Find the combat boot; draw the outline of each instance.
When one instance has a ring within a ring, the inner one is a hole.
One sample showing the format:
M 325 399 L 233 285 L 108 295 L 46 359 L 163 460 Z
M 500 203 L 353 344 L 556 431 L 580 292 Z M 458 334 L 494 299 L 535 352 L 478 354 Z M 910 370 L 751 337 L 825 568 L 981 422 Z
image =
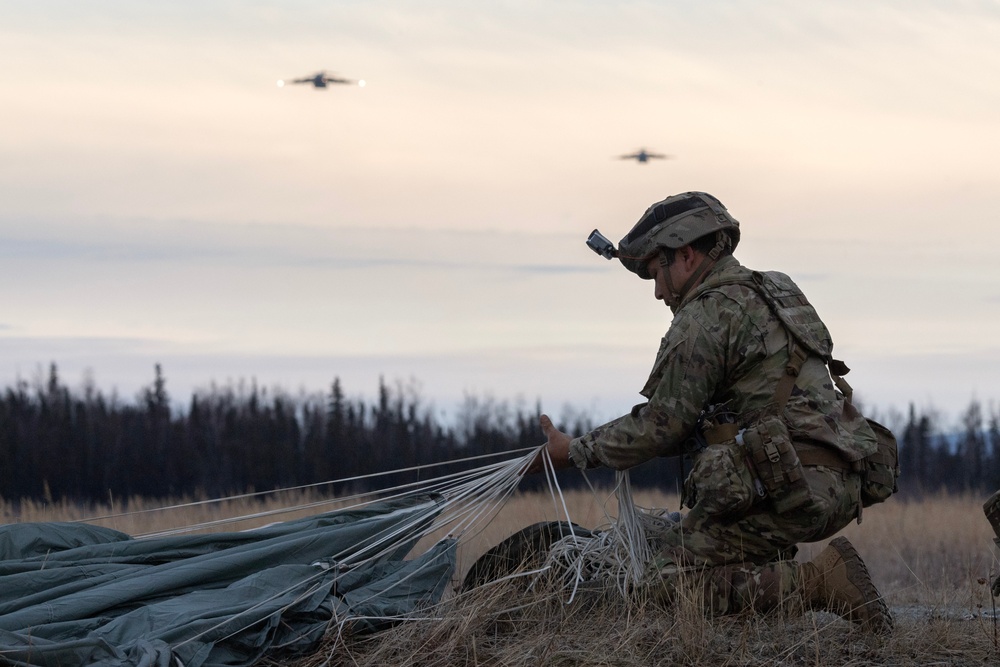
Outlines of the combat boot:
M 844 537 L 838 537 L 831 541 L 827 547 L 811 561 L 799 565 L 799 584 L 804 602 L 811 609 L 833 612 L 847 619 L 861 624 L 873 632 L 881 634 L 891 632 L 893 622 L 889 609 L 877 590 L 863 561 L 852 544 Z

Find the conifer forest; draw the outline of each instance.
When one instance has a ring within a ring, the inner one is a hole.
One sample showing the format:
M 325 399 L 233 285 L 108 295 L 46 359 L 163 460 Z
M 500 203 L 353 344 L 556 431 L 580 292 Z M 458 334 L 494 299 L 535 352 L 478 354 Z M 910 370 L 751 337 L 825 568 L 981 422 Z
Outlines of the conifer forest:
M 211 497 L 340 481 L 328 493 L 383 488 L 457 470 L 441 468 L 422 473 L 418 467 L 466 459 L 538 446 L 543 440 L 538 424 L 541 405 L 528 409 L 490 398 L 467 396 L 454 417 L 446 419 L 415 392 L 380 381 L 376 401 L 349 398 L 336 377 L 325 394 L 294 395 L 243 384 L 195 392 L 184 410 L 172 405 L 163 371 L 157 365 L 153 379 L 131 402 L 107 396 L 90 386 L 74 391 L 61 382 L 54 364 L 46 380 L 31 383 L 19 381 L 0 396 L 0 496 L 8 500 L 103 502 L 130 498 Z M 887 423 L 900 441 L 900 492 L 905 495 L 968 491 L 986 493 L 1000 488 L 1000 413 L 973 400 L 961 416 L 959 427 L 947 427 L 933 410 L 919 410 L 911 404 L 906 413 Z M 671 490 L 678 488 L 686 462 L 669 457 L 633 469 L 632 484 Z M 565 431 L 579 435 L 597 425 L 583 413 L 556 422 Z M 580 474 L 560 473 L 560 481 L 568 487 L 584 484 Z M 595 471 L 589 479 L 601 481 L 608 471 Z M 364 477 L 385 471 L 401 471 L 388 476 Z M 545 483 L 527 478 L 526 487 Z

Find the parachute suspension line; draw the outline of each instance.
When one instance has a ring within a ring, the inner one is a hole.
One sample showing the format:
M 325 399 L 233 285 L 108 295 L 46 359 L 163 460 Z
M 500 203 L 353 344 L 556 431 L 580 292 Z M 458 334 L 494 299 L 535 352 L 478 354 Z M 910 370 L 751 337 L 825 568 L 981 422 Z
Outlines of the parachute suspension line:
M 532 449 L 528 455 L 499 466 L 479 483 L 468 483 L 447 496 L 440 518 L 428 529 L 427 534 L 444 526 L 453 525 L 449 537 L 456 539 L 467 535 L 475 529 L 480 530 L 491 522 L 508 498 L 513 494 L 531 462 L 541 453 L 550 492 L 555 488 L 562 499 L 562 494 L 554 474 L 554 465 L 543 445 Z M 549 570 L 549 565 L 534 570 L 517 572 L 495 580 L 493 584 L 511 579 L 536 575 Z M 339 633 L 343 632 L 345 624 L 357 618 L 349 617 L 337 621 L 336 625 Z M 461 508 L 452 516 L 445 516 L 454 504 Z M 436 620 L 431 615 L 406 620 Z M 565 516 L 570 519 L 564 498 L 562 504 Z M 373 617 L 368 620 L 387 620 L 381 617 Z M 416 571 L 408 576 L 416 576 Z M 404 582 L 405 578 L 395 585 Z
M 553 502 L 557 498 L 561 506 L 562 514 L 565 518 L 572 536 L 575 540 L 576 535 L 573 529 L 573 525 L 563 492 L 556 476 L 554 464 L 547 449 L 542 448 L 542 459 L 550 494 L 553 496 Z
M 600 502 L 608 521 L 607 526 L 588 537 L 569 536 L 553 543 L 547 563 L 565 572 L 566 584 L 572 588 L 567 604 L 572 602 L 581 584 L 594 581 L 614 585 L 624 596 L 632 586 L 642 583 L 645 576 L 645 568 L 653 553 L 645 529 L 644 514 L 634 503 L 628 471 L 617 471 L 614 493 L 618 506 L 618 517 L 613 517 L 608 513 L 605 503 Z M 598 495 L 589 478 L 584 475 L 594 497 Z
M 423 531 L 424 536 L 448 526 L 453 526 L 448 536 L 453 539 L 480 525 L 484 525 L 492 519 L 503 503 L 513 492 L 524 475 L 529 463 L 533 460 L 537 453 L 537 448 L 523 458 L 512 460 L 491 474 L 479 484 L 468 484 L 466 489 L 449 497 L 442 505 L 441 516 Z M 456 505 L 467 508 L 450 515 L 447 513 Z M 394 547 L 387 539 L 388 547 L 373 557 L 377 558 Z M 477 510 L 476 507 L 487 505 L 486 509 Z M 397 533 L 406 530 L 401 526 Z M 404 577 L 397 585 L 409 578 Z M 464 502 L 472 498 L 475 502 Z M 367 601 L 359 600 L 355 604 Z M 409 576 L 416 576 L 416 571 Z M 386 591 L 378 591 L 380 595 Z
M 464 478 L 475 479 L 483 475 L 483 471 L 506 466 L 508 462 L 501 462 L 475 469 L 457 472 L 428 480 L 407 483 L 385 489 L 360 493 L 348 496 L 283 507 L 264 511 L 189 525 L 162 531 L 135 535 L 136 538 L 144 538 L 159 537 L 241 522 L 249 519 L 267 517 L 326 506 L 337 505 L 337 509 L 348 510 L 358 508 L 376 501 L 392 500 L 410 495 L 414 492 L 435 492 L 448 488 L 449 481 Z M 341 503 L 368 498 L 346 506 Z
M 473 527 L 487 525 L 493 519 L 504 503 L 514 492 L 524 473 L 526 462 L 534 453 L 525 458 L 514 460 L 496 471 L 481 484 L 475 485 L 469 484 L 468 488 L 458 493 L 447 494 L 449 503 L 460 505 L 463 500 L 472 500 L 466 504 L 465 518 L 457 520 L 452 530 L 452 535 L 460 536 Z
M 372 556 L 365 556 L 365 559 L 381 556 L 399 546 L 398 536 L 405 535 L 405 539 L 410 539 L 418 522 L 425 522 L 429 524 L 419 531 L 421 538 L 436 531 L 451 527 L 451 537 L 456 533 L 456 522 L 461 530 L 469 521 L 463 521 L 462 517 L 474 512 L 473 517 L 482 516 L 482 512 L 475 512 L 475 506 L 500 495 L 504 497 L 510 493 L 520 480 L 520 469 L 524 467 L 523 462 L 516 461 L 512 464 L 507 464 L 501 469 L 488 475 L 482 480 L 467 483 L 453 492 L 443 492 L 444 502 L 435 502 L 433 513 L 438 515 L 430 521 L 422 517 L 415 518 L 413 522 L 400 524 L 396 529 L 380 538 L 372 546 L 386 545 L 385 550 Z M 356 554 L 354 558 L 359 558 L 361 554 Z M 468 502 L 469 498 L 476 502 Z
M 282 493 L 307 490 L 335 484 L 341 484 L 408 472 L 417 472 L 432 468 L 515 454 L 520 454 L 530 451 L 536 451 L 535 447 L 491 453 L 392 470 L 290 487 L 286 487 L 258 492 L 238 494 L 216 498 L 132 511 L 108 514 L 73 520 L 72 523 L 81 523 L 140 515 L 155 512 L 160 512 L 214 504 L 235 500 L 254 498 Z
M 629 475 L 625 472 L 616 472 L 616 496 L 618 503 L 618 518 L 614 525 L 618 540 L 628 560 L 625 566 L 625 572 L 631 583 L 638 584 L 644 576 L 646 565 L 651 559 L 652 552 L 640 511 L 634 502 Z
M 509 466 L 524 465 L 516 463 L 521 460 L 516 458 L 513 462 L 507 461 L 490 464 L 480 468 L 457 472 L 426 480 L 411 482 L 388 488 L 359 493 L 354 495 L 321 500 L 297 505 L 289 506 L 195 524 L 191 524 L 168 530 L 135 535 L 138 538 L 159 537 L 241 522 L 246 520 L 284 514 L 302 510 L 334 505 L 338 509 L 349 510 L 375 502 L 405 497 L 415 492 L 431 493 L 436 492 L 445 493 L 449 487 L 449 480 L 465 478 L 472 480 L 483 476 L 484 471 L 501 470 Z M 353 480 L 358 478 L 350 478 L 326 483 L 330 484 Z M 343 505 L 343 503 L 366 498 L 355 504 Z M 403 472 L 429 466 L 419 466 L 415 468 L 399 470 Z M 464 461 L 476 460 L 483 457 L 470 457 Z M 533 449 L 511 452 L 536 451 Z
M 434 489 L 444 500 L 431 500 L 418 507 L 396 511 L 411 515 L 391 529 L 376 535 L 374 539 L 355 552 L 334 554 L 331 559 L 338 571 L 334 577 L 334 582 L 357 567 L 385 556 L 408 542 L 414 543 L 421 538 L 452 525 L 450 538 L 491 520 L 502 504 L 515 490 L 529 464 L 537 454 L 538 448 L 532 448 L 527 456 L 424 482 L 425 488 Z M 318 568 L 315 575 L 274 595 L 251 608 L 242 611 L 186 640 L 174 648 L 216 631 L 243 616 L 252 614 L 256 608 L 301 586 L 308 586 L 294 601 L 282 608 L 286 611 L 325 584 L 330 570 Z M 364 617 L 370 620 L 400 620 L 396 617 Z M 416 576 L 416 571 L 391 586 L 399 586 L 411 576 Z M 336 622 L 342 632 L 344 622 L 357 618 L 352 617 Z M 384 594 L 389 588 L 372 594 Z M 354 604 L 360 604 L 368 600 L 356 600 Z M 229 636 L 240 632 L 237 628 Z

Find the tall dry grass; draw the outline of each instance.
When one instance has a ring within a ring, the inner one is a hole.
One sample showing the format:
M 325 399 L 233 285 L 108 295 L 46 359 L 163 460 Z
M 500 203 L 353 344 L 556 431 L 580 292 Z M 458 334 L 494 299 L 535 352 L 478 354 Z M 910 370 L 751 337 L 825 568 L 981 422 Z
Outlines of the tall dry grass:
M 994 602 L 987 583 L 1000 569 L 994 535 L 982 512 L 983 497 L 942 495 L 916 500 L 895 499 L 865 510 L 861 525 L 852 524 L 842 532 L 855 544 L 896 617 L 896 631 L 887 637 L 874 637 L 832 615 L 821 613 L 707 618 L 698 600 L 684 596 L 668 609 L 650 601 L 588 591 L 567 605 L 565 592 L 540 582 L 529 591 L 517 582 L 489 586 L 467 593 L 449 595 L 422 620 L 404 623 L 371 636 L 356 636 L 333 629 L 315 654 L 273 663 L 301 667 L 391 665 L 669 665 L 1000 665 Z M 115 515 L 93 522 L 137 535 L 324 500 L 300 493 L 294 497 L 266 496 L 205 505 L 186 498 L 169 511 L 147 511 L 163 505 L 134 499 L 97 506 L 0 502 L 0 521 L 63 521 Z M 485 529 L 462 537 L 456 585 L 480 553 L 530 523 L 564 518 L 558 503 L 545 494 L 521 494 L 510 499 Z M 584 491 L 568 493 L 564 499 L 574 521 L 588 528 L 601 525 L 617 512 L 612 492 L 595 495 Z M 238 530 L 336 507 L 334 503 L 285 514 L 268 515 L 236 524 L 217 525 L 204 530 Z M 678 509 L 677 497 L 648 491 L 635 493 L 637 505 Z M 802 544 L 798 558 L 807 561 L 825 545 Z
M 861 524 L 852 524 L 841 533 L 854 542 L 895 616 L 897 629 L 889 636 L 873 636 L 832 614 L 818 613 L 708 618 L 696 594 L 683 595 L 668 608 L 651 601 L 589 592 L 567 606 L 566 593 L 557 586 L 538 586 L 530 592 L 510 582 L 450 598 L 430 612 L 435 620 L 404 624 L 368 638 L 331 634 L 321 651 L 295 663 L 299 667 L 401 665 L 614 665 L 622 667 L 652 665 L 1000 665 L 996 612 L 988 581 L 1000 571 L 992 530 L 983 515 L 980 496 L 940 496 L 908 501 L 894 499 L 864 511 Z M 483 533 L 468 540 L 461 558 L 460 574 L 488 547 L 529 523 L 561 518 L 549 497 L 542 495 L 516 496 Z M 598 499 L 582 491 L 566 497 L 575 522 L 594 528 L 616 511 L 612 494 Z M 645 491 L 636 495 L 637 505 L 678 509 L 677 497 Z M 809 560 L 826 544 L 802 544 L 798 559 Z

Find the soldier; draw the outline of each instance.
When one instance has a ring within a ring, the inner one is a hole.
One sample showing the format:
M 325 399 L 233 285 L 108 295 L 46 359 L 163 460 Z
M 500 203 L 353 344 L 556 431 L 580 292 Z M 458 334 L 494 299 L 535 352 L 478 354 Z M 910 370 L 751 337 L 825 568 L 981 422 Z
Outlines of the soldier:
M 841 377 L 848 368 L 832 358 L 832 341 L 825 325 L 794 282 L 783 273 L 751 271 L 731 255 L 740 240 L 739 224 L 713 195 L 688 191 L 653 204 L 615 248 L 595 230 L 588 245 L 609 258 L 616 256 L 628 270 L 653 283 L 655 296 L 671 309 L 673 317 L 641 394 L 647 400 L 623 416 L 575 439 L 555 428 L 547 415 L 540 418 L 548 453 L 557 468 L 605 466 L 622 471 L 657 456 L 692 456 L 694 464 L 685 484 L 685 502 L 691 510 L 657 540 L 658 553 L 650 567 L 654 588 L 669 598 L 685 572 L 702 571 L 711 611 L 718 613 L 773 609 L 791 600 L 801 607 L 832 611 L 877 632 L 889 631 L 893 621 L 859 554 L 846 538 L 835 538 L 812 562 L 793 561 L 799 543 L 820 541 L 832 536 L 861 514 L 861 462 L 876 450 L 876 436 L 867 422 L 850 403 L 850 389 Z M 541 469 L 541 455 L 528 470 Z

